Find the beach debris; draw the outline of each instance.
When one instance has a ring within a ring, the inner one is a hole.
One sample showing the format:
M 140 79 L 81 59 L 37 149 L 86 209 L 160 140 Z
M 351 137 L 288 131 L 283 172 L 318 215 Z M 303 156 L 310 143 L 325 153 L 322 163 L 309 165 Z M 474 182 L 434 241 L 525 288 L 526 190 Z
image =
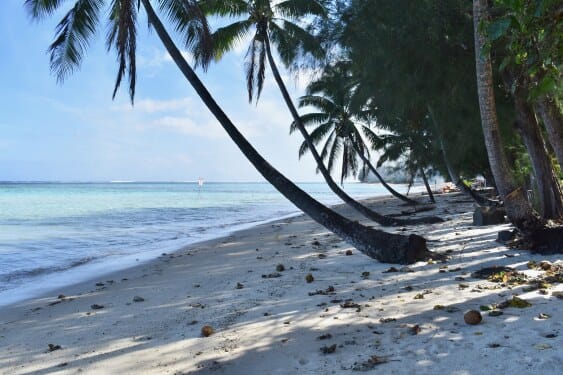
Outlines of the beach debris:
M 49 343 L 48 346 L 48 348 L 46 352 L 51 352 L 62 349 L 62 347 L 60 345 L 54 344 Z
M 203 308 L 201 309 L 205 308 L 205 305 L 204 305 L 200 303 L 194 303 L 190 304 L 190 307 L 195 308 Z
M 398 269 L 394 267 L 391 267 L 386 270 L 381 273 L 388 273 L 399 272 L 399 270 Z
M 214 328 L 209 325 L 204 325 L 201 329 L 201 334 L 203 337 L 207 337 L 211 336 L 214 332 Z
M 402 288 L 402 289 L 406 291 L 411 291 L 415 288 L 413 286 L 409 285 L 406 286 Z
M 464 322 L 470 325 L 475 325 L 479 324 L 482 320 L 482 316 L 480 312 L 475 310 L 471 310 L 464 314 Z
M 323 334 L 317 337 L 317 340 L 325 340 L 333 338 L 331 337 L 333 336 L 329 333 L 325 333 L 327 334 Z
M 493 310 L 489 312 L 488 315 L 492 317 L 495 317 L 503 315 L 503 312 L 498 310 Z
M 433 308 L 433 310 L 444 310 L 446 307 L 443 305 L 438 305 L 440 304 L 436 305 Z
M 95 285 L 95 286 L 100 287 L 104 286 L 105 284 L 102 282 L 97 282 Z
M 342 304 L 340 304 L 340 307 L 343 308 L 352 308 L 361 309 L 361 306 L 358 304 L 353 302 L 353 300 L 347 300 Z
M 423 293 L 419 293 L 415 295 L 413 299 L 424 299 L 424 295 Z
M 275 273 L 265 274 L 264 274 L 260 277 L 268 279 L 271 278 L 278 278 L 282 276 L 280 273 L 276 272 Z
M 92 308 L 90 309 L 96 310 L 103 309 L 104 307 L 104 305 L 94 304 L 93 303 L 90 307 Z
M 359 363 L 354 363 L 354 365 L 352 368 L 353 371 L 360 371 L 364 372 L 372 370 L 375 366 L 389 362 L 389 357 L 387 356 L 381 356 L 373 355 L 367 360 L 363 362 Z
M 492 310 L 492 307 L 489 305 L 481 305 L 480 308 L 481 311 L 488 311 Z
M 549 344 L 544 343 L 540 343 L 535 345 L 534 344 L 534 348 L 538 350 L 543 350 L 550 349 L 553 347 Z
M 529 302 L 525 300 L 515 296 L 513 296 L 512 299 L 504 301 L 498 304 L 496 307 L 502 309 L 510 307 L 519 308 L 526 308 L 531 306 L 533 305 Z
M 284 265 L 280 263 L 280 265 L 279 263 L 276 267 L 276 271 L 281 272 L 285 271 L 285 267 Z
M 63 294 L 59 294 L 57 298 L 60 299 L 64 299 L 67 297 Z
M 379 320 L 382 324 L 383 323 L 395 322 L 396 320 L 396 318 L 382 318 Z
M 312 283 L 314 280 L 314 278 L 312 274 L 310 273 L 308 273 L 305 277 L 306 282 L 308 283 Z
M 192 321 L 187 324 L 190 325 L 194 325 L 198 323 L 198 321 L 196 320 L 192 320 Z
M 500 344 L 496 343 L 491 343 L 487 345 L 490 348 L 497 348 L 501 346 Z
M 458 284 L 458 289 L 461 290 L 468 288 L 469 288 L 469 285 L 467 284 L 462 283 Z
M 317 290 L 313 292 L 309 292 L 308 294 L 309 296 L 320 295 L 330 295 L 335 293 L 335 289 L 333 286 L 329 286 L 327 289 L 323 290 Z
M 349 250 L 346 250 L 345 254 L 346 256 L 350 256 L 353 255 L 353 254 L 352 250 L 348 249 Z
M 514 239 L 516 235 L 516 231 L 512 230 L 501 230 L 503 231 L 499 231 L 497 237 L 496 241 L 500 243 L 505 243 Z
M 145 301 L 146 300 L 142 297 L 138 296 L 134 296 L 133 298 L 133 302 L 137 302 L 136 303 Z
M 464 277 L 458 276 L 453 279 L 456 281 L 465 281 L 466 279 Z
M 324 354 L 331 354 L 335 352 L 336 350 L 337 345 L 335 344 L 334 344 L 330 346 L 324 346 L 320 348 L 320 351 Z
M 320 259 L 324 259 L 328 257 L 327 256 L 326 254 L 319 253 L 321 254 L 318 254 L 318 258 Z
M 542 335 L 546 338 L 554 338 L 558 337 L 558 335 L 554 333 L 549 333 L 544 335 Z
M 318 240 L 314 240 L 312 243 L 313 246 L 321 246 L 321 244 Z
M 555 291 L 551 293 L 553 294 L 552 295 L 557 298 L 559 299 L 563 299 L 563 291 Z
M 538 319 L 543 320 L 549 319 L 551 316 L 549 314 L 541 313 L 539 314 L 538 315 Z
M 368 279 L 370 275 L 370 272 L 366 271 L 363 271 L 361 275 L 362 279 Z
M 422 330 L 421 328 L 418 324 L 410 327 L 409 328 L 409 333 L 412 335 L 418 335 Z
M 64 367 L 68 365 L 68 362 L 62 362 L 64 363 L 60 363 L 55 366 L 59 368 Z
M 242 283 L 238 282 L 237 283 L 235 288 L 238 289 L 243 289 L 244 287 L 244 285 Z

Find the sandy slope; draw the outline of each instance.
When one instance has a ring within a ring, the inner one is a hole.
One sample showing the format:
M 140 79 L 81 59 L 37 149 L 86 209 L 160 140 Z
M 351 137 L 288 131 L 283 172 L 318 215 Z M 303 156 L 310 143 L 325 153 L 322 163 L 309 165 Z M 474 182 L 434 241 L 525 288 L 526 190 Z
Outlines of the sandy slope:
M 346 255 L 349 246 L 303 216 L 264 225 L 223 238 L 196 245 L 138 267 L 58 290 L 46 296 L 0 309 L 0 374 L 61 373 L 128 374 L 345 374 L 363 370 L 388 374 L 473 374 L 526 373 L 559 374 L 563 366 L 563 301 L 552 294 L 563 289 L 563 285 L 553 285 L 545 296 L 536 291 L 524 293 L 523 286 L 508 287 L 471 277 L 470 273 L 485 266 L 510 265 L 532 276 L 544 273 L 526 268 L 528 260 L 558 260 L 558 256 L 542 257 L 523 251 L 510 250 L 494 241 L 498 231 L 508 225 L 480 228 L 471 227 L 472 205 L 461 195 L 438 196 L 440 203 L 433 213 L 449 218 L 447 223 L 409 228 L 404 233 L 414 232 L 425 235 L 432 250 L 449 253 L 451 259 L 445 265 L 421 262 L 399 272 L 383 273 L 392 265 L 379 263 L 352 249 L 352 255 Z M 483 322 L 475 326 L 464 324 L 464 311 L 503 301 L 516 294 L 532 303 L 531 308 L 503 308 L 503 315 L 494 317 L 483 313 Z M 395 199 L 377 201 L 376 207 L 387 212 L 406 210 Z M 207 338 L 201 337 L 201 327 L 207 324 L 214 328 L 215 334 Z M 277 264 L 285 265 L 280 277 L 263 278 L 276 273 Z M 331 285 L 333 293 L 308 295 L 317 291 L 326 292 Z M 305 279 L 310 272 L 315 280 L 308 284 Z M 60 349 L 49 351 L 49 345 L 60 345 Z M 145 301 L 133 302 L 134 296 L 142 297 Z M 93 304 L 103 305 L 102 309 L 92 309 Z M 341 207 L 349 217 L 355 215 Z

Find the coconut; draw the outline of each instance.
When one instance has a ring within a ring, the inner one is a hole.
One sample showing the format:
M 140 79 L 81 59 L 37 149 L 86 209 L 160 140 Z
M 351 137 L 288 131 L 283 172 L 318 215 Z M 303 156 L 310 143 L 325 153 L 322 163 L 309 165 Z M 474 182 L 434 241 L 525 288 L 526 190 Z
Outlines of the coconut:
M 466 313 L 465 312 L 464 319 L 465 323 L 472 325 L 476 325 L 480 323 L 482 320 L 482 316 L 480 312 L 475 310 L 471 310 Z

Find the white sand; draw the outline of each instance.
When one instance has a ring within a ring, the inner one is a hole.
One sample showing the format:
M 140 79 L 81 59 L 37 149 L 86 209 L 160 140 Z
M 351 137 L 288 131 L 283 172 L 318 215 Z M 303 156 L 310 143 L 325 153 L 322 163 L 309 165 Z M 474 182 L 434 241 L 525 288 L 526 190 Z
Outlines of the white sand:
M 563 291 L 563 284 L 554 284 L 545 296 L 536 291 L 524 293 L 523 286 L 511 288 L 469 276 L 472 271 L 491 265 L 510 265 L 531 275 L 543 273 L 525 267 L 528 260 L 556 262 L 561 256 L 539 256 L 520 250 L 511 250 L 494 241 L 498 231 L 510 227 L 506 225 L 476 228 L 471 226 L 472 204 L 460 195 L 438 196 L 438 209 L 420 215 L 437 214 L 452 219 L 442 224 L 413 227 L 401 233 L 415 232 L 426 236 L 430 250 L 442 252 L 451 251 L 451 260 L 444 264 L 418 263 L 409 267 L 415 272 L 382 273 L 393 265 L 380 263 L 354 250 L 351 256 L 344 255 L 350 247 L 306 217 L 302 216 L 267 224 L 220 239 L 195 245 L 141 266 L 54 291 L 48 295 L 3 308 L 0 312 L 0 374 L 82 373 L 93 374 L 345 374 L 367 369 L 369 358 L 386 358 L 388 362 L 377 365 L 369 371 L 387 374 L 557 374 L 563 373 L 563 300 L 553 296 L 553 292 Z M 463 312 L 506 300 L 516 293 L 533 304 L 527 308 L 505 308 L 502 316 L 492 317 L 483 312 L 483 323 L 473 326 L 463 323 Z M 395 200 L 387 199 L 377 203 L 377 208 L 388 213 L 404 210 Z M 216 330 L 209 338 L 201 337 L 201 327 L 207 324 Z M 286 267 L 279 278 L 261 277 L 275 272 L 279 263 Z M 308 295 L 317 290 L 326 290 L 330 285 L 336 290 L 332 295 Z M 334 353 L 323 354 L 320 348 L 337 344 Z M 348 300 L 359 305 L 360 309 L 340 307 Z M 304 280 L 309 272 L 315 277 L 311 284 Z M 49 344 L 60 345 L 60 349 L 48 352 Z M 540 313 L 549 314 L 549 319 L 538 319 Z M 104 305 L 103 309 L 93 310 L 92 304 Z M 419 325 L 420 333 L 412 334 L 414 325 Z M 132 302 L 135 295 L 145 299 L 141 302 Z M 355 217 L 349 210 L 341 208 L 349 217 Z M 435 310 L 435 305 L 443 305 L 447 309 Z M 383 323 L 385 317 L 397 320 Z

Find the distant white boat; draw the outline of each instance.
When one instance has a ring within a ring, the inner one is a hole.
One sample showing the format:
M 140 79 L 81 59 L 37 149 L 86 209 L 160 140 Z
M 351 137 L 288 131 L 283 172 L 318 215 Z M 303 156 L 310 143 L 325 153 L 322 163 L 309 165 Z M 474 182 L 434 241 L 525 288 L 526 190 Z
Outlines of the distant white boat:
M 203 178 L 199 177 L 197 183 L 198 181 L 198 186 L 201 187 L 203 186 L 204 182 Z

